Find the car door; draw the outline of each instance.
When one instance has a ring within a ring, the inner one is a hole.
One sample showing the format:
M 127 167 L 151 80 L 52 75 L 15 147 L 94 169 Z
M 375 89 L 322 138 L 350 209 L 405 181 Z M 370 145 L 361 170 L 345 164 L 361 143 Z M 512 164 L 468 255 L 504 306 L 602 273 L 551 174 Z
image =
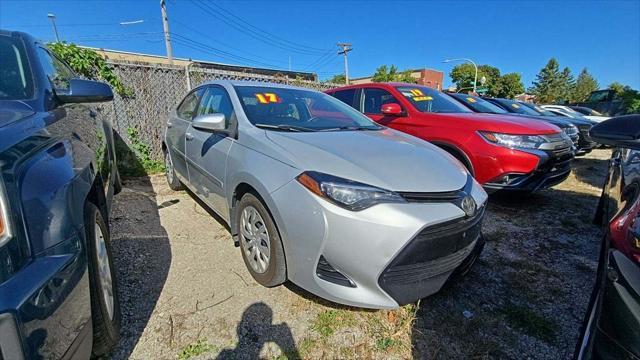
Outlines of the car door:
M 235 112 L 228 93 L 222 86 L 211 85 L 206 87 L 198 107 L 196 117 L 216 113 L 225 115 L 225 131 L 207 131 L 194 128 L 192 122 L 188 127 L 185 137 L 189 176 L 189 181 L 198 196 L 223 218 L 228 221 L 228 206 L 225 196 L 225 187 L 227 164 L 227 157 L 235 139 L 229 135 L 229 131 L 235 123 Z
M 397 130 L 404 131 L 405 126 L 408 119 L 406 110 L 402 104 L 395 96 L 385 89 L 372 87 L 362 89 L 362 91 L 360 99 L 359 110 L 377 123 L 393 128 Z M 391 115 L 383 114 L 381 110 L 382 105 L 388 104 L 390 103 L 396 103 L 400 105 L 404 111 L 402 115 Z
M 194 90 L 187 95 L 180 104 L 175 111 L 170 114 L 166 130 L 166 145 L 172 160 L 175 171 L 181 181 L 188 182 L 189 179 L 186 160 L 186 152 L 185 135 L 192 120 L 196 115 L 199 102 L 205 90 L 202 86 Z

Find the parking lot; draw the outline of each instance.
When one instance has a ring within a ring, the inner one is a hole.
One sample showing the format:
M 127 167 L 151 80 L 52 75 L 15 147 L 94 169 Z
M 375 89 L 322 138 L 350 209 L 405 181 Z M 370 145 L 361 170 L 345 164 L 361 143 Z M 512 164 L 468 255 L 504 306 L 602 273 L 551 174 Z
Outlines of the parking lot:
M 120 343 L 112 355 L 114 359 L 173 358 L 359 358 L 520 358 L 557 359 L 571 357 L 593 283 L 600 238 L 599 228 L 591 224 L 610 150 L 597 150 L 587 156 L 575 159 L 573 173 L 564 183 L 526 198 L 511 195 L 491 197 L 484 226 L 487 245 L 478 263 L 463 280 L 450 284 L 436 295 L 394 311 L 374 311 L 350 308 L 329 303 L 291 285 L 268 289 L 257 284 L 250 276 L 226 229 L 187 192 L 172 192 L 161 175 L 125 180 L 125 189 L 117 196 L 111 218 L 112 239 L 123 317 Z

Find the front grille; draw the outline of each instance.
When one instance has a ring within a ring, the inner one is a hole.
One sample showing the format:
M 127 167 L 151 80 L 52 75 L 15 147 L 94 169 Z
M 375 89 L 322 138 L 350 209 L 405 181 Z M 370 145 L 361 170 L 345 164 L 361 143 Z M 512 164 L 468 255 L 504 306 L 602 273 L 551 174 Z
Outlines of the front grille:
M 317 276 L 322 279 L 329 282 L 348 287 L 356 287 L 356 285 L 348 278 L 336 269 L 321 255 L 317 265 L 316 272 Z
M 438 290 L 439 284 L 445 280 L 441 278 L 455 269 L 469 255 L 481 233 L 482 220 L 484 216 L 484 206 L 478 210 L 474 216 L 462 218 L 431 226 L 424 229 L 411 240 L 405 248 L 401 250 L 381 274 L 378 280 L 379 286 L 400 304 L 404 304 L 429 295 Z

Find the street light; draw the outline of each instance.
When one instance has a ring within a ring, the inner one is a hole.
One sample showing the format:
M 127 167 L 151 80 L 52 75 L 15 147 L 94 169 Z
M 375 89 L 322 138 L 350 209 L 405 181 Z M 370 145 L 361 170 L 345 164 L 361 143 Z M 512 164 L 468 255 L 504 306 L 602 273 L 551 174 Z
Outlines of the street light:
M 53 26 L 53 28 L 57 42 L 60 42 L 59 36 L 56 25 L 55 21 L 56 17 L 54 14 L 50 13 L 48 13 L 47 16 L 51 21 Z
M 447 59 L 442 62 L 445 63 L 456 61 L 465 61 L 470 63 L 474 66 L 475 70 L 475 74 L 473 86 L 473 92 L 476 93 L 476 87 L 478 75 L 478 68 L 475 62 L 469 59 L 465 58 L 457 58 L 453 59 Z

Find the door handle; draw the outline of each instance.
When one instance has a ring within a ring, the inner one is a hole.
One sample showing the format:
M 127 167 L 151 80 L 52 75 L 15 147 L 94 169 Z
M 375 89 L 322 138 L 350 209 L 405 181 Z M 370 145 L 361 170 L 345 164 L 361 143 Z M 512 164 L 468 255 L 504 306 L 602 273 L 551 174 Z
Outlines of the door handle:
M 194 139 L 194 136 L 190 133 L 186 133 L 185 135 L 185 139 L 188 141 L 190 141 Z
M 171 122 L 167 122 L 167 128 L 171 128 L 173 125 L 173 123 Z

